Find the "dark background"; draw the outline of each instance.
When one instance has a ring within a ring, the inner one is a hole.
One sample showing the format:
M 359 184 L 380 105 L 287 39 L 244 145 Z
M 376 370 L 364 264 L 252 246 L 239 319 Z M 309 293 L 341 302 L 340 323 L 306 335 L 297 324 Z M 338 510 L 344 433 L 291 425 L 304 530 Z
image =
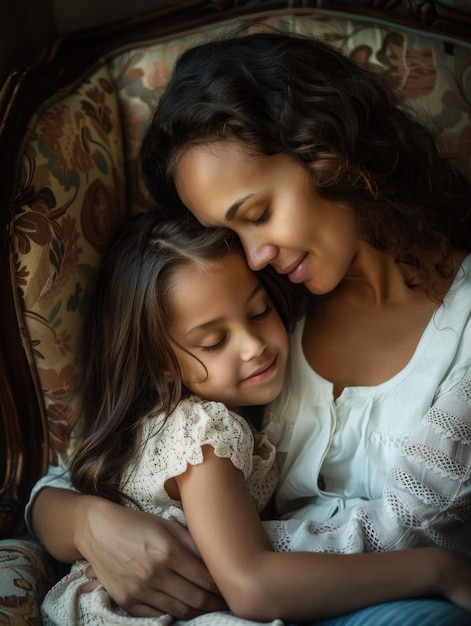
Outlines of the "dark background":
M 31 62 L 36 59 L 46 44 L 58 35 L 72 30 L 89 27 L 133 16 L 169 4 L 177 4 L 179 0 L 1 0 L 0 17 L 0 88 L 10 72 L 17 67 Z

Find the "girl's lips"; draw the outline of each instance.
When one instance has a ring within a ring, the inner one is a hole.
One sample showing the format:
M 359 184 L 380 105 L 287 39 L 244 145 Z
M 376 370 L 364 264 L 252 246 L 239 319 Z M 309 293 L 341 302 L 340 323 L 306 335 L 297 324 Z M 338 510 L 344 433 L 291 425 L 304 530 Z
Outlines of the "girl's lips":
M 259 382 L 270 376 L 276 369 L 277 363 L 277 357 L 275 356 L 270 362 L 264 365 L 259 368 L 253 373 L 247 377 L 241 380 L 242 382 L 251 381 L 255 381 Z

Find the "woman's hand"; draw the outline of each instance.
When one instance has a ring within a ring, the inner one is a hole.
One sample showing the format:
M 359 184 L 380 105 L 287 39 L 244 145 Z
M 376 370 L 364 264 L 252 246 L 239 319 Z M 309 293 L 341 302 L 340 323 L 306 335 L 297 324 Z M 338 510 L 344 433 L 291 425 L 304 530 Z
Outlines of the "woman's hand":
M 131 615 L 145 617 L 168 613 L 176 618 L 189 619 L 202 613 L 226 608 L 186 529 L 176 522 L 167 521 L 147 513 L 127 508 L 100 498 L 57 489 L 44 489 L 38 494 L 34 508 L 34 527 L 39 538 L 51 553 L 61 560 L 86 559 L 92 565 L 86 574 L 95 578 L 81 588 L 81 592 L 88 592 L 99 584 L 105 588 L 116 603 Z
M 117 506 L 110 520 L 108 507 L 95 506 L 87 515 L 89 520 L 77 540 L 81 553 L 94 566 L 87 574 L 94 575 L 117 603 L 131 615 L 145 617 L 168 613 L 177 618 L 186 619 L 201 613 L 226 608 L 222 600 L 216 595 L 217 591 L 203 563 L 197 555 L 187 530 L 177 523 L 163 520 L 153 515 Z M 88 590 L 86 585 L 81 591 Z

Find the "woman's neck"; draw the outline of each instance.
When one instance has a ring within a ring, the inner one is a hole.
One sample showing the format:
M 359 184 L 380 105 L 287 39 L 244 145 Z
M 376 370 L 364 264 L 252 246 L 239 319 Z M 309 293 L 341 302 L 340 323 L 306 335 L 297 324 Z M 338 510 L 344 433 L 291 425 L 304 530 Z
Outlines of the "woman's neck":
M 366 243 L 361 243 L 357 254 L 347 273 L 338 288 L 344 298 L 348 298 L 352 304 L 363 307 L 373 308 L 397 304 L 409 300 L 413 292 L 422 292 L 423 296 L 431 297 L 436 301 L 441 300 L 446 294 L 453 281 L 459 267 L 466 255 L 466 252 L 456 250 L 446 264 L 443 275 L 437 268 L 442 261 L 441 251 L 420 249 L 414 250 L 412 254 L 417 260 L 419 265 L 407 261 L 401 262 L 395 261 L 390 254 L 378 250 Z
M 303 335 L 303 349 L 306 360 L 315 371 L 333 384 L 334 397 L 338 397 L 346 386 L 374 386 L 390 379 L 407 365 L 412 357 L 425 330 L 440 302 L 440 297 L 432 298 L 428 291 L 421 287 L 412 288 L 407 284 L 412 275 L 408 266 L 396 263 L 385 254 L 365 247 L 358 255 L 346 277 L 335 290 L 324 296 L 312 296 L 309 301 Z M 420 259 L 430 274 L 430 284 L 443 298 L 448 289 L 465 254 L 454 254 L 451 276 L 443 278 L 436 269 L 437 255 L 424 254 Z

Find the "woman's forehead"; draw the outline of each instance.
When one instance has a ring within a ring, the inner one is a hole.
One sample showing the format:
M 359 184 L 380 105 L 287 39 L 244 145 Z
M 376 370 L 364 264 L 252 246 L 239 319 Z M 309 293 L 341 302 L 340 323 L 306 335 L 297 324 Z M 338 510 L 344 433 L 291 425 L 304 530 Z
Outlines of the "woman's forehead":
M 175 186 L 181 200 L 200 222 L 206 225 L 232 228 L 231 223 L 240 206 L 252 198 L 256 201 L 258 197 L 277 188 L 281 179 L 290 171 L 290 167 L 300 167 L 285 154 L 265 155 L 250 153 L 243 143 L 233 140 L 223 140 L 212 144 L 191 147 L 181 156 L 175 172 Z

